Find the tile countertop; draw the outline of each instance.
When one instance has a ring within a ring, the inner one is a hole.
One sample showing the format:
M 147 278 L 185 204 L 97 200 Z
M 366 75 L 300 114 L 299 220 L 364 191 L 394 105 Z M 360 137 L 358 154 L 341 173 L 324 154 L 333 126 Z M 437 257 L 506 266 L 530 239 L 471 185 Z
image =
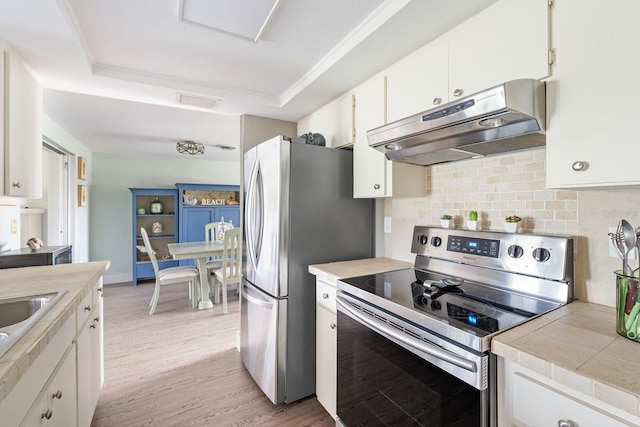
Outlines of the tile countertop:
M 589 396 L 635 416 L 640 416 L 640 343 L 636 343 L 617 334 L 615 328 L 615 308 L 578 301 L 574 302 L 496 336 L 492 340 L 492 352 L 504 358 L 585 395 Z
M 75 315 L 75 310 L 87 293 L 91 291 L 91 286 L 102 277 L 110 264 L 108 260 L 94 262 L 5 269 L 0 272 L 0 298 L 17 297 L 61 290 L 68 290 L 63 298 L 54 305 L 43 317 L 40 321 L 36 324 L 0 358 L 0 402 L 6 397 L 46 345 L 66 320 Z
M 413 268 L 413 263 L 387 258 L 371 258 L 365 259 L 318 264 L 310 265 L 308 271 L 319 279 L 328 281 L 334 284 L 337 280 L 350 277 L 355 277 L 408 268 Z

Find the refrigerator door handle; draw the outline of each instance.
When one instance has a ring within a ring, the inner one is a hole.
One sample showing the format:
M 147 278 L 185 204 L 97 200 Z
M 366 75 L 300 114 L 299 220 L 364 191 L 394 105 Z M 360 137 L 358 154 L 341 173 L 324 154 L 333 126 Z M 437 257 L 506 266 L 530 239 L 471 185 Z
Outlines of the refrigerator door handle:
M 248 257 L 254 271 L 257 268 L 258 260 L 260 256 L 260 250 L 262 242 L 263 222 L 263 200 L 262 177 L 258 161 L 256 161 L 252 170 L 247 191 L 247 228 L 246 232 Z
M 261 300 L 249 295 L 244 291 L 244 286 L 241 292 L 243 297 L 249 302 L 255 305 L 266 308 L 270 310 L 273 308 L 273 303 L 267 301 Z

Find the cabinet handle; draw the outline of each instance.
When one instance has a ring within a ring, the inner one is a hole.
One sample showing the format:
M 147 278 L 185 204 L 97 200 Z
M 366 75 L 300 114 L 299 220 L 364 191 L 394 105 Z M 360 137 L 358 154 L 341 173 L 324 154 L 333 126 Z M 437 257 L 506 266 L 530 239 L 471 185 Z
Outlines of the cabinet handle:
M 99 317 L 95 317 L 94 320 L 95 322 L 99 322 L 100 318 Z
M 91 305 L 87 305 L 89 306 L 85 306 L 84 310 L 87 311 L 91 311 Z
M 328 299 L 329 297 L 328 293 L 323 293 L 322 295 L 323 299 Z
M 574 422 L 570 420 L 564 420 L 562 419 L 558 421 L 558 427 L 576 427 L 576 423 L 575 425 Z
M 41 418 L 46 418 L 48 420 L 52 417 L 52 413 L 51 409 L 47 409 L 43 414 L 42 412 Z
M 334 323 L 330 323 L 330 327 L 331 329 L 335 329 L 337 325 Z
M 374 189 L 376 190 L 380 189 L 380 184 L 374 184 Z
M 97 292 L 102 293 L 103 292 L 103 288 L 102 287 L 98 287 L 100 288 L 97 288 Z
M 464 91 L 461 89 L 455 89 L 453 93 L 454 97 L 459 97 L 463 95 Z
M 575 171 L 583 171 L 587 170 L 589 166 L 588 162 L 584 161 L 577 161 L 572 164 L 572 169 Z
M 442 101 L 442 98 L 438 97 L 437 97 L 433 99 L 433 105 L 440 105 Z
M 56 393 L 52 394 L 52 398 L 59 399 L 61 399 L 62 395 L 62 391 L 60 390 L 59 389 Z
M 13 182 L 12 186 L 15 188 L 21 188 L 21 183 L 19 182 Z
M 95 329 L 96 327 L 95 323 L 93 323 L 88 327 L 91 329 Z

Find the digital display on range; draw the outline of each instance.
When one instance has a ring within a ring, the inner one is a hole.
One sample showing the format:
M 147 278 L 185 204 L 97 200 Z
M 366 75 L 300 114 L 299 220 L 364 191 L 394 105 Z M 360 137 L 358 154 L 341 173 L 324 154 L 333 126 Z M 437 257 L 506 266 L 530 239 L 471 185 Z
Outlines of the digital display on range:
M 499 254 L 500 244 L 500 240 L 473 238 L 453 235 L 448 237 L 447 248 L 448 251 L 456 252 L 489 257 L 498 258 Z
M 464 308 L 447 302 L 447 311 L 449 316 L 453 318 L 490 333 L 498 331 L 498 320 L 494 318 L 476 313 Z

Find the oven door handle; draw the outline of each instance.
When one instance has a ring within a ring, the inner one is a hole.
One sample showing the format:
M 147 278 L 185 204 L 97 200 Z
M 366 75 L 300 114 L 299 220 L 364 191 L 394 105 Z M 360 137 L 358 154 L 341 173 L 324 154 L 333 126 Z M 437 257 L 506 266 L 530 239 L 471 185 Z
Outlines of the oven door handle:
M 455 354 L 441 348 L 418 341 L 402 334 L 395 329 L 370 319 L 351 307 L 338 295 L 336 299 L 337 304 L 358 320 L 365 324 L 373 330 L 389 338 L 396 340 L 417 350 L 452 364 L 456 366 L 471 372 L 477 372 L 477 367 L 476 363 L 468 360 Z

